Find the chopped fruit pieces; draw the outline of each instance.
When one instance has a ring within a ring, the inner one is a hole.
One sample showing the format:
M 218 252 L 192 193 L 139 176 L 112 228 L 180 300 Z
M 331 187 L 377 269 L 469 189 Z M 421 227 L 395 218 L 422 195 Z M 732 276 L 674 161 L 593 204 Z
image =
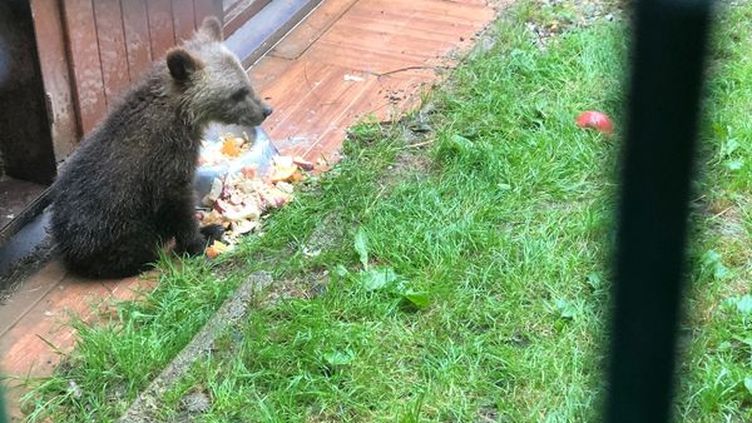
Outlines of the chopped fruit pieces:
M 592 128 L 606 134 L 613 134 L 613 124 L 608 116 L 602 112 L 594 111 L 585 111 L 578 116 L 576 120 L 577 125 L 582 128 Z
M 314 169 L 314 165 L 312 162 L 308 161 L 303 158 L 299 156 L 295 156 L 297 157 L 293 158 L 293 163 L 303 170 L 308 171 L 310 171 Z
M 255 166 L 246 166 L 213 180 L 209 192 L 202 199 L 202 203 L 207 209 L 196 213 L 201 225 L 219 224 L 227 228 L 223 238 L 226 244 L 216 242 L 206 249 L 206 254 L 211 258 L 215 257 L 236 243 L 239 236 L 253 232 L 259 229 L 262 214 L 270 209 L 282 207 L 292 200 L 294 188 L 292 184 L 304 179 L 303 171 L 313 170 L 313 164 L 299 157 L 275 156 L 266 174 L 262 176 Z M 229 135 L 220 138 L 220 143 L 213 143 L 211 147 L 203 149 L 199 162 L 210 166 L 228 164 L 249 150 L 251 143 L 246 139 Z
M 221 254 L 226 252 L 230 250 L 229 246 L 219 241 L 214 241 L 210 246 L 206 248 L 205 254 L 206 254 L 208 258 L 213 259 Z
M 198 162 L 202 166 L 222 166 L 227 164 L 234 159 L 248 152 L 253 144 L 247 136 L 239 137 L 231 134 L 227 134 L 220 137 L 218 142 L 207 141 L 203 143 L 202 152 Z
M 257 170 L 255 167 L 251 166 L 246 166 L 241 169 L 242 174 L 247 178 L 248 178 L 252 179 L 257 177 Z
M 241 153 L 241 147 L 244 143 L 244 139 L 237 137 L 233 138 L 225 138 L 222 144 L 221 150 L 222 154 L 231 157 L 238 157 Z

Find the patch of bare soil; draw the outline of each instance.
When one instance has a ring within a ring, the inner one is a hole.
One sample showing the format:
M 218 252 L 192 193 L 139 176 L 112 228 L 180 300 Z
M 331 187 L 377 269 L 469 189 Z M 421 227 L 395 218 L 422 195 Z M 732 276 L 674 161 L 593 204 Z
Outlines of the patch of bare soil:
M 398 130 L 404 142 L 393 164 L 387 167 L 387 171 L 380 182 L 382 192 L 392 188 L 401 181 L 411 177 L 420 177 L 429 174 L 432 162 L 427 153 L 428 148 L 433 144 L 435 135 L 433 122 L 430 120 L 436 108 L 431 104 L 425 106 L 413 117 L 394 122 L 385 122 L 381 125 L 393 126 L 392 130 Z
M 345 226 L 335 211 L 325 216 L 312 232 L 307 241 L 303 247 L 303 254 L 307 257 L 315 257 L 321 254 L 321 252 L 331 247 L 331 246 L 340 244 L 346 236 Z
M 541 19 L 534 19 L 527 22 L 526 27 L 536 35 L 536 44 L 541 48 L 545 48 L 552 38 L 574 28 L 578 28 L 590 26 L 596 21 L 602 19 L 610 21 L 622 18 L 627 4 L 626 0 L 578 0 L 574 1 L 558 0 L 537 0 L 536 3 L 540 8 L 567 9 L 572 13 L 564 14 L 558 13 L 554 16 Z
M 479 410 L 476 418 L 474 423 L 498 423 L 506 421 L 500 415 L 498 411 L 495 407 L 484 407 Z
M 310 299 L 320 295 L 326 292 L 329 275 L 329 271 L 323 270 L 322 271 L 312 272 L 302 277 L 277 281 L 268 292 L 261 304 L 263 306 L 272 305 L 280 301 L 293 298 L 306 299 Z

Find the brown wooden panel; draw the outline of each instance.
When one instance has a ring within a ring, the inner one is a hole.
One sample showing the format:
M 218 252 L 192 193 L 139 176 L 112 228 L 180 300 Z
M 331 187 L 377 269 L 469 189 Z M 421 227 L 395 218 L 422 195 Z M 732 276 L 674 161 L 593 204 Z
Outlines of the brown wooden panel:
M 151 61 L 151 43 L 149 33 L 149 25 L 146 0 L 122 0 L 121 2 L 128 63 L 129 76 L 131 81 L 136 81 L 145 71 L 149 69 Z
M 266 55 L 255 64 L 248 72 L 252 86 L 258 95 L 264 97 L 264 94 L 270 86 L 275 84 L 276 82 L 291 65 L 295 63 L 294 61 L 268 55 Z
M 297 61 L 281 74 L 273 84 L 268 84 L 260 94 L 276 110 L 263 124 L 264 128 L 271 133 L 280 127 L 287 125 L 289 130 L 296 125 L 295 120 L 303 117 L 304 113 L 298 114 L 299 107 L 310 93 L 328 76 L 327 69 L 333 68 L 317 61 Z
M 208 16 L 215 16 L 222 20 L 223 20 L 223 7 L 222 0 L 194 0 L 195 19 L 196 29 L 200 26 L 204 18 Z
M 99 55 L 99 50 L 93 10 L 91 0 L 64 0 L 63 5 L 63 12 L 69 45 L 69 57 L 72 64 L 75 99 L 76 108 L 81 129 L 84 133 L 88 133 L 106 112 L 106 102 L 103 78 Z
M 363 29 L 359 27 L 343 25 L 339 31 L 327 34 L 320 42 L 343 47 L 345 51 L 352 50 L 355 56 L 360 52 L 370 52 L 390 57 L 405 56 L 422 61 L 436 57 L 435 51 L 441 49 L 451 49 L 453 44 L 444 40 L 430 38 L 430 36 L 422 37 L 413 36 L 403 29 L 401 34 L 397 32 L 391 33 L 384 29 L 377 32 Z M 399 46 L 399 50 L 395 49 L 395 45 Z M 398 42 L 395 37 L 401 37 Z M 368 44 L 361 41 L 367 40 Z M 364 49 L 364 45 L 369 46 Z
M 347 113 L 355 102 L 372 86 L 367 83 L 365 75 L 361 76 L 365 80 L 356 82 L 344 80 L 349 69 L 328 65 L 317 79 L 315 87 L 297 104 L 293 108 L 293 113 L 289 118 L 270 130 L 270 136 L 277 141 L 277 147 L 284 151 L 294 151 L 296 155 L 304 155 L 317 146 L 324 134 L 335 129 L 343 114 Z M 286 133 L 290 135 L 283 138 L 275 137 Z M 290 133 L 290 128 L 294 128 L 294 133 Z
M 370 76 L 364 83 L 368 85 L 361 95 L 352 102 L 344 113 L 334 119 L 329 128 L 315 143 L 303 151 L 291 152 L 283 151 L 283 154 L 302 155 L 308 160 L 316 162 L 322 157 L 331 162 L 332 157 L 338 157 L 335 153 L 340 150 L 345 139 L 347 131 L 351 126 L 367 116 L 371 117 L 379 121 L 395 121 L 409 112 L 418 108 L 421 103 L 421 96 L 430 85 L 440 79 L 432 72 L 417 70 L 394 75 L 389 77 L 381 78 Z
M 147 3 L 147 8 L 149 24 L 152 60 L 159 60 L 166 52 L 171 47 L 175 45 L 175 40 L 171 0 L 149 0 Z
M 271 96 L 271 103 L 280 114 L 274 113 L 264 124 L 271 138 L 275 140 L 275 144 L 284 154 L 305 155 L 319 145 L 324 135 L 332 132 L 339 128 L 344 115 L 352 114 L 352 106 L 371 91 L 375 92 L 378 88 L 375 77 L 353 72 L 346 68 L 326 65 L 313 61 L 305 60 L 305 55 L 280 76 L 274 85 L 264 92 L 264 96 Z M 348 75 L 355 78 L 349 81 Z M 285 91 L 291 94 L 286 96 Z
M 293 59 L 297 58 L 304 52 L 342 16 L 357 0 L 328 0 L 323 2 L 313 14 L 304 20 L 301 24 L 285 37 L 283 41 L 272 50 L 271 55 L 288 59 Z
M 61 355 L 52 349 L 48 343 L 65 352 L 72 351 L 76 340 L 74 330 L 66 325 L 72 315 L 89 322 L 94 316 L 98 305 L 103 305 L 109 298 L 109 292 L 105 286 L 97 281 L 79 279 L 68 275 L 58 280 L 63 269 L 47 267 L 47 277 L 52 281 L 57 280 L 56 286 L 34 304 L 16 324 L 0 337 L 0 350 L 3 354 L 2 363 L 5 372 L 11 375 L 20 375 L 28 373 L 34 376 L 44 376 L 49 374 L 60 361 Z
M 383 21 L 387 21 L 392 19 L 412 21 L 413 20 L 425 20 L 438 21 L 446 24 L 446 30 L 450 30 L 454 23 L 474 24 L 482 20 L 486 20 L 495 15 L 493 8 L 483 5 L 476 5 L 459 3 L 443 0 L 414 0 L 406 1 L 384 0 L 368 0 L 359 2 L 347 15 L 366 14 Z
M 172 0 L 172 7 L 174 23 L 174 29 L 176 42 L 179 44 L 181 41 L 190 39 L 194 33 L 195 27 L 194 4 L 193 0 Z
M 106 97 L 108 104 L 112 104 L 115 99 L 126 89 L 130 81 L 128 67 L 123 21 L 119 0 L 94 0 L 93 4 L 99 44 L 100 57 Z
M 44 0 L 31 0 L 30 4 L 32 9 L 40 63 L 45 90 L 51 107 L 50 114 L 52 134 L 56 159 L 60 161 L 69 155 L 78 143 L 80 133 L 74 105 L 68 59 L 66 52 L 65 38 L 61 11 L 59 2 Z
M 9 300 L 0 306 L 0 337 L 4 336 L 10 330 L 40 301 L 66 276 L 66 271 L 61 262 L 57 261 L 52 261 L 26 280 L 22 284 Z
M 49 376 L 63 356 L 54 352 L 39 337 L 49 341 L 65 352 L 70 351 L 75 340 L 75 331 L 73 326 L 63 324 L 71 314 L 91 324 L 96 324 L 98 319 L 114 301 L 132 300 L 138 298 L 142 293 L 153 290 L 157 283 L 156 273 L 146 273 L 138 277 L 119 279 L 95 280 L 79 278 L 68 273 L 62 263 L 56 260 L 51 262 L 24 283 L 7 303 L 0 304 L 0 366 L 5 374 L 22 376 L 31 370 L 33 376 Z

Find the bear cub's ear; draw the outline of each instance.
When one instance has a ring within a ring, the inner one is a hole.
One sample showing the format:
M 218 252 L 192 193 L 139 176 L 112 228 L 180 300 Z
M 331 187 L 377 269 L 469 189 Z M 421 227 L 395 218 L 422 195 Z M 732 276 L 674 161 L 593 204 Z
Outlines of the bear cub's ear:
M 168 52 L 166 57 L 167 65 L 171 75 L 176 81 L 183 82 L 187 81 L 193 73 L 201 67 L 201 64 L 199 60 L 191 55 L 188 51 L 182 48 L 173 48 Z
M 204 39 L 209 41 L 218 42 L 223 41 L 223 32 L 222 25 L 219 19 L 213 16 L 207 16 L 203 21 L 201 26 L 198 31 L 200 36 Z

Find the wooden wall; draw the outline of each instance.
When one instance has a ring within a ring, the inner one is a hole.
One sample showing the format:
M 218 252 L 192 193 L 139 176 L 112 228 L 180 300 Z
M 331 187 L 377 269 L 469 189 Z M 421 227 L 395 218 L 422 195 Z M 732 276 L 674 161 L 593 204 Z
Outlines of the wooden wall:
M 152 61 L 160 59 L 170 47 L 189 37 L 206 16 L 213 15 L 222 18 L 222 0 L 30 0 L 33 13 L 41 66 L 52 120 L 52 131 L 55 142 L 55 156 L 60 160 L 72 152 L 82 135 L 88 133 L 106 113 L 109 104 L 148 69 Z

